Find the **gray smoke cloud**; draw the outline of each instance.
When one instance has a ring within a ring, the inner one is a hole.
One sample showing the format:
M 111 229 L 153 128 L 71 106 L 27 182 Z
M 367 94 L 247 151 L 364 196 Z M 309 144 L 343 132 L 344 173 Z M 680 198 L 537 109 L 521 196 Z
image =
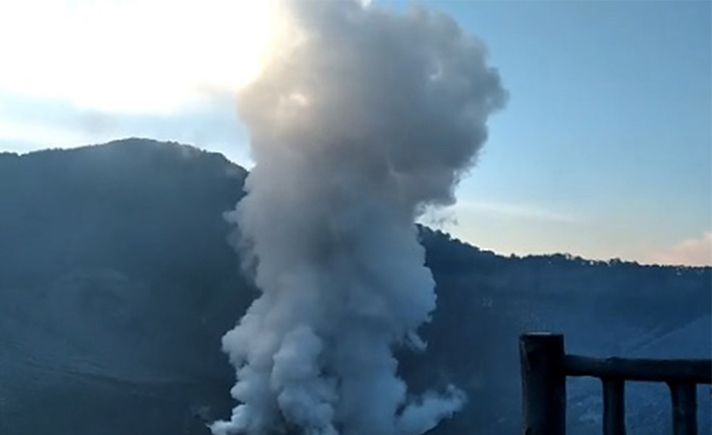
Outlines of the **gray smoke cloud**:
M 478 40 L 467 36 L 451 18 L 417 8 L 401 13 L 346 0 L 293 2 L 282 5 L 293 27 L 294 44 L 284 45 L 271 58 L 261 75 L 239 94 L 238 112 L 250 131 L 255 166 L 246 181 L 246 196 L 228 217 L 240 226 L 242 252 L 262 293 L 235 328 L 223 337 L 223 348 L 236 370 L 237 382 L 230 392 L 238 402 L 229 420 L 211 424 L 214 435 L 243 434 L 257 435 L 288 430 L 310 435 L 419 435 L 461 408 L 467 398 L 455 386 L 414 397 L 398 374 L 393 349 L 402 345 L 422 350 L 426 345 L 417 335 L 418 327 L 429 320 L 436 303 L 432 274 L 424 265 L 424 250 L 418 242 L 415 221 L 425 208 L 453 203 L 456 183 L 472 164 L 487 136 L 486 118 L 504 105 L 505 95 L 497 72 L 486 64 L 486 50 Z

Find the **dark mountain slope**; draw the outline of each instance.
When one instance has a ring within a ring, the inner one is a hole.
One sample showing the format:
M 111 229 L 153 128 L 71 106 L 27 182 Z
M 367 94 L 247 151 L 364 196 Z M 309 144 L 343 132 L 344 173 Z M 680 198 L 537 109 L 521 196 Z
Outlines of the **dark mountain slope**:
M 52 433 L 179 433 L 185 420 L 195 424 L 189 413 L 209 390 L 209 396 L 227 402 L 231 370 L 219 350 L 219 337 L 230 328 L 255 294 L 239 273 L 239 259 L 226 242 L 230 228 L 220 214 L 238 202 L 246 172 L 222 156 L 179 145 L 130 138 L 105 145 L 68 150 L 47 150 L 22 156 L 0 154 L 0 370 L 0 433 L 42 433 L 53 427 Z
M 230 405 L 231 369 L 219 348 L 220 337 L 240 316 L 257 292 L 239 272 L 239 258 L 225 240 L 232 229 L 221 216 L 241 198 L 245 171 L 219 155 L 184 146 L 132 138 L 100 146 L 37 152 L 26 155 L 0 154 L 0 434 L 207 434 L 201 418 L 225 417 Z M 710 357 L 710 269 L 641 266 L 622 262 L 592 262 L 563 255 L 518 258 L 498 256 L 452 239 L 448 235 L 421 227 L 421 237 L 438 286 L 438 307 L 424 333 L 431 346 L 423 355 L 404 355 L 401 371 L 416 388 L 453 383 L 467 389 L 471 399 L 465 412 L 436 430 L 439 434 L 469 433 L 498 434 L 518 432 L 519 404 L 517 337 L 523 330 L 544 329 L 565 332 L 569 350 L 580 353 L 670 357 Z M 668 405 L 666 395 L 630 388 L 629 424 L 642 435 L 667 433 Z M 600 388 L 583 382 L 571 385 L 571 425 L 581 434 L 600 433 Z M 708 394 L 701 396 L 701 434 L 710 432 Z
M 215 211 L 231 209 L 241 196 L 240 187 L 246 174 L 243 169 L 231 164 L 221 155 L 203 152 L 193 148 L 145 140 L 129 139 L 104 145 L 70 150 L 47 150 L 20 157 L 6 154 L 0 156 L 0 224 L 2 239 L 0 257 L 12 260 L 0 263 L 0 276 L 4 285 L 48 278 L 78 267 L 112 267 L 155 280 L 176 279 L 191 279 L 191 271 L 200 271 L 201 279 L 217 275 L 205 273 L 205 267 L 211 265 L 217 270 L 224 270 L 227 265 L 219 262 L 230 258 L 228 247 L 222 242 L 229 228 Z

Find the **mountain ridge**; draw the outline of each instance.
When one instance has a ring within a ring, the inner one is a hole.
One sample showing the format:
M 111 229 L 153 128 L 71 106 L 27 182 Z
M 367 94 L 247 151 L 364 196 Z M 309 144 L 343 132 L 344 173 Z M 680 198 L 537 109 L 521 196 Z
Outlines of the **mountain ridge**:
M 249 171 L 238 164 L 229 160 L 222 153 L 205 150 L 192 145 L 173 141 L 163 141 L 142 137 L 128 137 L 114 140 L 101 144 L 91 144 L 70 148 L 49 148 L 21 153 L 5 151 L 0 151 L 0 159 L 21 159 L 43 157 L 54 154 L 58 155 L 65 154 L 69 156 L 73 154 L 112 149 L 121 151 L 125 153 L 141 153 L 137 157 L 146 156 L 149 151 L 160 151 L 166 156 L 173 155 L 187 159 L 212 159 L 214 164 L 224 164 L 227 170 L 243 181 Z M 492 254 L 498 257 L 529 260 L 546 259 L 553 261 L 567 260 L 589 265 L 609 265 L 613 264 L 634 265 L 642 267 L 672 267 L 678 269 L 686 269 L 705 270 L 712 269 L 712 266 L 678 265 L 651 263 L 640 263 L 635 260 L 629 260 L 617 258 L 603 259 L 589 259 L 582 256 L 565 253 L 527 254 L 523 255 L 513 254 L 508 255 L 494 252 L 453 236 L 444 230 L 434 229 L 431 230 L 455 243 L 469 247 L 484 253 Z M 7 163 L 1 160 L 0 164 Z M 426 224 L 421 226 L 429 228 Z
M 240 256 L 227 241 L 234 230 L 221 216 L 241 199 L 247 171 L 220 155 L 173 143 L 132 138 L 101 145 L 0 156 L 0 349 L 0 407 L 1 434 L 52 433 L 82 435 L 100 431 L 106 435 L 171 433 L 206 434 L 203 419 L 225 418 L 232 404 L 228 393 L 234 374 L 220 348 L 220 336 L 233 326 L 259 291 L 240 269 Z M 595 356 L 710 357 L 712 351 L 707 327 L 711 303 L 712 268 L 641 265 L 619 261 L 593 262 L 562 254 L 508 258 L 470 245 L 441 232 L 420 226 L 420 239 L 437 285 L 438 306 L 422 332 L 430 347 L 422 355 L 400 351 L 400 372 L 416 390 L 453 383 L 465 389 L 470 397 L 466 410 L 434 430 L 432 434 L 447 435 L 478 429 L 486 435 L 519 431 L 518 336 L 522 331 L 547 330 L 565 333 L 568 351 Z M 584 382 L 572 385 L 572 423 L 578 434 L 597 434 L 596 408 L 601 392 Z M 667 413 L 666 397 L 644 392 L 633 395 L 645 398 L 645 407 L 629 406 L 632 428 L 644 435 L 662 435 L 666 417 L 645 418 L 651 403 Z M 708 402 L 700 395 L 700 432 L 709 431 Z

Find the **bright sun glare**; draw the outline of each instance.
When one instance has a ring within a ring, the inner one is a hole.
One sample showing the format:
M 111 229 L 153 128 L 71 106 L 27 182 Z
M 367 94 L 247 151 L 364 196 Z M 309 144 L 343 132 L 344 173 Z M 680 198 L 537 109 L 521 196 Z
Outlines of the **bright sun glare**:
M 214 93 L 233 92 L 257 76 L 268 45 L 275 17 L 273 0 L 250 0 L 25 0 L 0 3 L 0 50 L 3 65 L 0 69 L 0 92 L 70 100 L 79 107 L 109 112 L 152 112 L 165 113 L 198 102 Z

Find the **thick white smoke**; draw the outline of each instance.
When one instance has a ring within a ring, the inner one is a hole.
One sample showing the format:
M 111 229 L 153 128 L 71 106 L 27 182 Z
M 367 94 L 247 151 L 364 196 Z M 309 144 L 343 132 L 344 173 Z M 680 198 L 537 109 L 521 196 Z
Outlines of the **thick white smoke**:
M 466 396 L 455 387 L 413 398 L 397 374 L 397 363 L 392 351 L 395 346 L 425 347 L 415 332 L 435 308 L 434 280 L 424 264 L 424 250 L 418 242 L 415 221 L 425 206 L 451 204 L 458 179 L 470 167 L 487 136 L 486 117 L 502 106 L 505 98 L 497 72 L 486 65 L 486 52 L 480 42 L 465 35 L 451 18 L 419 9 L 402 14 L 347 0 L 286 2 L 294 43 L 278 47 L 260 77 L 239 94 L 239 114 L 250 130 L 255 165 L 246 182 L 247 194 L 230 217 L 240 226 L 243 248 L 262 293 L 236 327 L 223 337 L 223 347 L 236 369 L 237 381 L 230 394 L 239 402 L 230 420 L 212 424 L 214 435 L 241 434 L 259 435 L 287 429 L 310 435 L 420 435 L 462 407 Z

